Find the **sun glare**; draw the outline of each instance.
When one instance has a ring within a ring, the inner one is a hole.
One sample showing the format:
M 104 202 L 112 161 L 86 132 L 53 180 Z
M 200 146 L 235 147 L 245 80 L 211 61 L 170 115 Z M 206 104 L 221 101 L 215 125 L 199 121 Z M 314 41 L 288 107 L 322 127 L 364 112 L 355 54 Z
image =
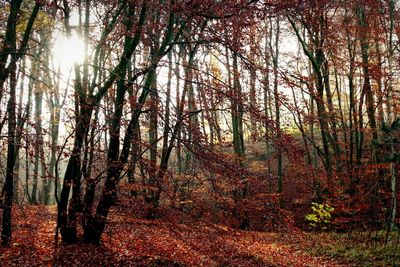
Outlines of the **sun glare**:
M 84 55 L 84 44 L 81 38 L 74 34 L 69 38 L 65 37 L 61 37 L 56 40 L 53 49 L 54 56 L 55 62 L 58 65 L 62 68 L 66 69 L 70 69 L 74 63 L 81 61 Z

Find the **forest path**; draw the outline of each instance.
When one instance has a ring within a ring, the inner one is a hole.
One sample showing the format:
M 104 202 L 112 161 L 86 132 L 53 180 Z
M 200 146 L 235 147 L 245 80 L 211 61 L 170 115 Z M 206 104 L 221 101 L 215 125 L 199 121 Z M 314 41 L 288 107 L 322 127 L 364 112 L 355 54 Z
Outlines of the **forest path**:
M 98 246 L 81 243 L 69 245 L 54 245 L 55 208 L 37 207 L 16 207 L 14 224 L 13 245 L 9 248 L 0 247 L 0 266 L 169 266 L 348 266 L 335 261 L 309 255 L 306 251 L 306 247 L 302 248 L 302 233 L 285 234 L 279 233 L 268 233 L 249 231 L 241 231 L 214 224 L 185 219 L 167 220 L 148 220 L 132 218 L 114 212 L 111 216 L 102 240 L 102 245 Z

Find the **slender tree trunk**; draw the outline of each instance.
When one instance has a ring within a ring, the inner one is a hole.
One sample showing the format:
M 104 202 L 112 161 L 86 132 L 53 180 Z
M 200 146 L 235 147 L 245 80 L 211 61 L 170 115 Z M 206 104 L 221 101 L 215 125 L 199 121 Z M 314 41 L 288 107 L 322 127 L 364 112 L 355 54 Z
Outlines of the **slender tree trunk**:
M 341 150 L 339 144 L 339 140 L 337 132 L 336 113 L 336 112 L 333 105 L 333 98 L 331 90 L 330 82 L 330 78 L 329 65 L 327 60 L 324 55 L 322 70 L 324 85 L 325 90 L 326 94 L 326 97 L 329 114 L 328 116 L 331 127 L 329 132 L 333 133 L 332 134 L 331 141 L 336 163 L 336 170 L 337 172 L 341 172 L 342 168 L 341 163 Z
M 333 176 L 332 163 L 331 153 L 330 148 L 330 144 L 332 144 L 332 137 L 329 131 L 329 117 L 326 111 L 325 105 L 324 94 L 324 77 L 322 71 L 322 69 L 325 57 L 321 38 L 323 37 L 321 32 L 315 32 L 313 37 L 313 41 L 312 45 L 313 51 L 310 50 L 309 46 L 301 35 L 299 30 L 294 21 L 288 16 L 288 19 L 293 28 L 306 56 L 307 56 L 311 64 L 313 70 L 313 74 L 315 81 L 316 93 L 313 91 L 311 95 L 315 100 L 320 127 L 324 156 L 324 165 L 327 172 L 328 184 L 330 184 Z
M 240 79 L 238 65 L 238 56 L 237 52 L 233 52 L 233 61 L 232 66 L 233 78 L 232 101 L 231 105 L 232 113 L 232 127 L 233 135 L 234 151 L 236 155 L 240 157 L 244 157 L 245 151 L 244 147 L 243 128 L 243 103 L 242 103 Z
M 35 153 L 34 164 L 33 183 L 31 196 L 32 198 L 32 204 L 39 204 L 38 193 L 38 186 L 39 168 L 39 164 L 44 161 L 43 146 L 44 141 L 43 137 L 42 128 L 42 109 L 43 89 L 43 85 L 36 84 L 34 92 L 35 110 L 34 118 L 35 124 L 34 129 L 35 127 Z M 42 175 L 42 181 L 44 189 L 47 191 L 47 185 L 45 180 L 43 179 L 44 177 Z M 45 166 L 43 163 L 41 167 L 42 171 Z M 46 191 L 41 193 L 47 193 Z
M 394 54 L 394 47 L 393 38 L 394 26 L 395 12 L 395 8 L 396 0 L 388 0 L 389 10 L 389 14 L 390 26 L 389 30 L 388 51 L 388 65 L 389 73 L 387 93 L 386 97 L 387 103 L 387 119 L 388 123 L 392 123 L 391 104 L 393 104 L 393 110 L 397 111 L 397 105 L 396 101 L 392 101 L 393 83 L 393 78 L 394 72 L 393 68 Z M 391 162 L 391 216 L 390 220 L 391 226 L 394 226 L 396 222 L 397 208 L 397 168 L 398 162 L 396 159 L 395 162 Z M 391 140 L 391 159 L 394 155 L 394 147 L 393 140 Z
M 274 31 L 275 37 L 273 44 L 271 39 L 269 44 L 271 52 L 273 67 L 274 80 L 273 89 L 275 109 L 275 120 L 276 138 L 277 142 L 276 146 L 277 160 L 277 179 L 278 177 L 277 186 L 277 193 L 280 194 L 279 202 L 281 207 L 285 206 L 284 205 L 283 196 L 283 169 L 282 140 L 282 135 L 280 123 L 280 97 L 278 88 L 279 84 L 278 70 L 279 54 L 280 23 L 279 19 L 277 17 Z M 272 18 L 270 21 L 271 26 L 270 29 L 272 34 L 273 28 Z
M 257 79 L 255 67 L 251 65 L 250 68 L 250 93 L 249 97 L 250 103 L 250 109 L 251 137 L 253 141 L 256 141 L 258 138 L 257 123 L 257 119 L 255 115 L 255 114 L 257 107 L 256 79 Z M 250 37 L 251 38 L 250 43 L 251 41 L 250 48 L 250 60 L 251 62 L 255 62 L 255 54 L 256 46 L 254 38 L 254 37 L 253 33 Z
M 48 188 L 49 192 L 52 192 L 53 185 L 56 181 L 55 169 L 57 157 L 57 149 L 59 134 L 59 128 L 61 113 L 60 115 L 61 108 L 58 96 L 55 96 L 50 108 L 51 112 L 51 117 L 50 115 L 51 121 L 50 131 L 51 145 L 51 151 L 49 167 L 49 172 L 52 177 L 49 181 L 49 186 Z M 54 196 L 53 200 L 49 195 L 49 200 L 48 204 L 53 203 L 56 196 L 54 194 Z M 58 87 L 54 90 L 58 91 Z M 57 192 L 54 193 L 57 194 Z
M 265 43 L 265 70 L 263 88 L 264 111 L 265 121 L 265 139 L 266 145 L 267 167 L 267 174 L 270 174 L 272 168 L 271 164 L 270 147 L 270 133 L 269 126 L 270 128 L 269 122 L 270 118 L 269 114 L 270 104 L 269 106 L 270 100 L 270 69 L 269 71 L 270 65 L 270 53 L 268 37 L 269 37 L 267 32 Z M 270 185 L 270 193 L 272 193 L 271 189 L 272 185 Z
M 53 180 L 47 173 L 46 157 L 44 153 L 44 149 L 43 142 L 44 144 L 42 129 L 41 118 L 39 118 L 37 122 L 38 123 L 37 127 L 40 132 L 40 139 L 41 143 L 40 148 L 40 156 L 42 176 L 42 185 L 43 203 L 46 205 L 50 203 L 50 194 L 52 185 L 51 184 Z M 46 29 L 47 31 L 43 30 L 39 31 L 41 42 L 43 46 L 43 57 L 42 61 L 46 66 L 50 66 L 50 49 L 51 51 L 50 43 L 50 39 L 52 35 L 52 29 Z M 49 88 L 54 88 L 55 85 L 52 83 L 50 71 L 50 67 L 45 67 L 42 72 L 42 89 L 38 92 L 38 96 L 42 95 L 40 96 L 43 98 L 44 91 Z M 38 112 L 42 113 L 41 108 L 41 102 L 40 105 L 40 109 Z M 39 100 L 40 102 L 43 100 Z
M 2 228 L 1 237 L 3 245 L 9 245 L 12 237 L 12 229 L 11 225 L 12 221 L 12 209 L 13 193 L 14 191 L 13 186 L 14 176 L 15 154 L 15 142 L 16 122 L 16 118 L 15 116 L 16 112 L 15 107 L 16 109 L 16 69 L 15 66 L 10 75 L 10 94 L 7 107 L 8 119 L 8 135 L 7 156 L 7 160 L 6 177 L 4 186 L 5 190 L 4 205 L 2 219 Z
M 150 168 L 149 173 L 148 184 L 151 188 L 149 193 L 146 197 L 147 202 L 153 206 L 149 210 L 148 218 L 154 218 L 155 214 L 154 214 L 158 204 L 160 194 L 160 190 L 157 179 L 156 175 L 157 171 L 157 159 L 158 137 L 158 116 L 159 102 L 158 97 L 157 74 L 155 73 L 152 75 L 154 76 L 151 84 L 150 103 L 150 114 L 149 112 L 150 120 L 149 134 Z M 151 55 L 151 60 L 153 60 L 157 52 L 158 47 L 159 45 L 157 40 L 154 48 L 152 48 L 150 53 Z
M 358 145 L 360 136 L 360 132 L 358 126 L 357 111 L 355 97 L 354 75 L 355 71 L 355 43 L 352 39 L 349 29 L 346 29 L 346 36 L 347 48 L 349 56 L 349 70 L 347 74 L 348 85 L 349 91 L 349 118 L 348 116 L 349 124 L 349 146 L 348 169 L 350 180 L 350 187 L 349 189 L 351 194 L 355 194 L 357 181 L 357 177 L 354 173 L 354 166 L 353 168 L 355 154 L 358 155 Z M 346 15 L 346 21 L 348 18 L 346 13 Z M 357 164 L 359 162 L 356 160 Z
M 359 99 L 357 115 L 358 117 L 358 138 L 355 139 L 359 142 L 357 142 L 356 161 L 357 165 L 361 165 L 362 159 L 363 150 L 364 138 L 364 115 L 363 110 L 365 94 L 365 91 L 364 86 L 361 90 L 361 91 Z
M 20 149 L 22 141 L 22 137 L 25 123 L 27 119 L 29 107 L 30 106 L 31 90 L 28 94 L 28 103 L 23 115 L 23 108 L 24 86 L 25 80 L 26 62 L 24 58 L 21 68 L 22 78 L 21 76 L 20 88 L 19 103 L 17 115 L 16 128 L 15 154 L 14 181 L 14 199 L 16 203 L 20 202 L 19 186 L 20 184 L 19 179 L 20 181 Z
M 156 70 L 159 60 L 165 53 L 167 48 L 175 37 L 173 29 L 175 19 L 174 12 L 170 11 L 168 27 L 166 30 L 165 37 L 155 57 L 152 59 L 143 88 L 136 107 L 132 114 L 123 142 L 121 153 L 119 153 L 119 130 L 113 131 L 109 142 L 110 144 L 107 155 L 109 164 L 108 171 L 104 186 L 94 215 L 86 214 L 87 218 L 84 228 L 84 239 L 88 242 L 95 243 L 99 243 L 104 229 L 109 210 L 113 202 L 117 185 L 122 171 L 129 157 L 132 141 L 142 108 L 150 92 L 151 85 L 156 74 Z M 116 103 L 123 103 L 126 87 L 123 81 L 127 70 L 127 60 L 125 64 L 121 64 L 116 77 L 120 77 L 117 86 L 117 90 Z M 136 47 L 134 40 L 140 40 L 135 38 L 132 41 L 130 36 L 125 36 L 126 40 L 124 50 L 129 46 L 127 55 L 122 56 L 129 61 Z M 112 125 L 120 126 L 120 119 L 122 115 L 122 105 L 115 105 L 116 111 L 113 116 Z M 139 22 L 139 28 L 143 26 L 144 21 L 146 14 L 146 3 L 144 2 L 141 10 Z M 129 5 L 127 13 L 134 14 L 134 5 Z M 126 23 L 129 29 L 129 24 L 133 21 L 129 19 Z M 140 30 L 138 30 L 136 36 L 140 37 Z
M 372 156 L 373 162 L 377 163 L 376 145 L 378 141 L 378 136 L 376 120 L 375 115 L 374 98 L 373 94 L 370 80 L 369 65 L 369 44 L 368 27 L 366 15 L 364 6 L 357 6 L 357 13 L 361 29 L 360 38 L 360 43 L 362 59 L 363 79 L 363 91 L 365 92 L 366 100 L 366 106 L 369 123 L 370 127 L 372 131 Z
M 164 121 L 163 138 L 162 153 L 166 153 L 165 152 L 168 146 L 168 136 L 170 129 L 170 112 L 171 92 L 172 76 L 173 72 L 172 59 L 172 51 L 173 53 L 172 49 L 168 54 L 168 74 L 167 89 L 166 93 L 165 110 Z
M 389 29 L 388 52 L 388 67 L 389 75 L 387 84 L 386 97 L 386 114 L 388 123 L 392 123 L 392 109 L 395 113 L 398 109 L 398 105 L 397 101 L 393 101 L 393 91 L 394 69 L 394 48 L 395 44 L 393 38 L 394 31 L 395 25 L 395 8 L 396 0 L 387 0 L 389 8 Z M 400 37 L 400 35 L 397 36 Z
M 176 53 L 176 62 L 175 73 L 177 82 L 176 83 L 176 95 L 177 107 L 181 106 L 180 105 L 180 81 L 181 77 L 180 72 L 180 63 L 181 55 L 182 53 L 184 57 L 185 55 L 185 49 L 183 48 L 184 49 L 180 49 L 180 51 Z M 179 175 L 182 174 L 183 170 L 182 157 L 182 152 L 181 154 L 182 147 L 181 142 L 177 142 L 176 152 L 177 162 L 177 171 Z M 177 137 L 179 141 L 181 138 L 181 130 L 179 130 L 177 134 Z M 183 51 L 183 53 L 180 52 Z
M 187 90 L 188 98 L 188 110 L 190 114 L 189 119 L 187 132 L 189 148 L 186 150 L 185 159 L 185 172 L 195 171 L 194 166 L 194 156 L 191 151 L 190 147 L 193 148 L 193 141 L 198 137 L 199 133 L 199 122 L 198 117 L 196 111 L 197 107 L 194 85 L 194 70 L 196 65 L 194 61 L 194 57 L 197 51 L 197 48 L 193 48 L 189 46 L 186 48 L 190 51 L 187 54 L 187 59 L 184 58 L 185 64 L 185 73 L 184 90 Z
M 17 23 L 18 15 L 23 0 L 14 0 L 16 1 L 11 1 L 10 12 L 7 20 L 5 36 L 0 53 L 0 103 L 2 99 L 4 86 L 7 79 L 10 78 L 9 87 L 10 85 L 9 98 L 7 106 L 8 122 L 7 153 L 6 174 L 4 188 L 4 195 L 1 240 L 3 245 L 9 245 L 12 237 L 12 205 L 14 189 L 14 183 L 15 152 L 16 123 L 16 95 L 17 77 L 16 73 L 18 60 L 23 56 L 26 50 L 33 25 L 40 8 L 40 4 L 36 2 L 31 14 L 25 30 L 21 44 L 18 50 L 16 49 L 17 29 Z

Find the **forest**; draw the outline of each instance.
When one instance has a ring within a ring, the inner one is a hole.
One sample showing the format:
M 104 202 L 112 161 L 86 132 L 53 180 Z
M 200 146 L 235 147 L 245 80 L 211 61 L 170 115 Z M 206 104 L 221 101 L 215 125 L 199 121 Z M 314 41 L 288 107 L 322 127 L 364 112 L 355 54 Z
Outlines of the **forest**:
M 0 266 L 400 266 L 400 192 L 398 182 L 400 165 L 400 0 L 233 0 L 229 1 L 213 0 L 0 0 Z

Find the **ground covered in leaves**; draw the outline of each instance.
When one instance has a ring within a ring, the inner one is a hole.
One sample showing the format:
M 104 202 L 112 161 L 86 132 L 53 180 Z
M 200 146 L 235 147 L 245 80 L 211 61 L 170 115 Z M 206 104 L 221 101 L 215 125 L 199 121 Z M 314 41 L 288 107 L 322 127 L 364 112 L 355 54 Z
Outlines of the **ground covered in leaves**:
M 311 255 L 306 252 L 307 248 L 303 246 L 306 236 L 300 232 L 289 233 L 268 233 L 230 229 L 224 226 L 186 218 L 166 217 L 162 219 L 150 220 L 134 218 L 114 209 L 110 217 L 102 242 L 99 246 L 82 243 L 72 244 L 55 244 L 54 240 L 55 220 L 55 207 L 15 207 L 13 243 L 9 248 L 0 247 L 0 266 L 7 266 L 348 266 L 336 260 Z
M 368 231 L 353 231 L 345 233 L 324 232 L 318 233 L 308 234 L 309 252 L 315 255 L 325 255 L 331 258 L 340 258 L 352 263 L 353 266 L 361 266 L 365 267 L 370 266 L 400 266 L 400 232 L 396 230 L 391 231 L 389 235 L 384 230 L 373 230 L 372 232 Z M 313 243 L 316 245 L 311 245 Z

